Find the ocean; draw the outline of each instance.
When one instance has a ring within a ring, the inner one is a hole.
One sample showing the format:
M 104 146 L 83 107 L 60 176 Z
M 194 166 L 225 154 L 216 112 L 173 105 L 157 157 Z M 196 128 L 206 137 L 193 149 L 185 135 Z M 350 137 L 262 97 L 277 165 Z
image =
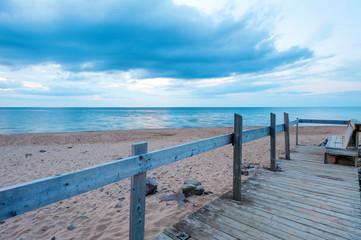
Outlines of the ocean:
M 355 119 L 361 120 L 361 107 L 301 107 L 288 108 L 276 107 L 252 107 L 230 108 L 195 108 L 192 107 L 188 108 L 0 108 L 0 134 L 38 133 L 61 132 L 107 131 L 116 130 L 179 128 L 227 127 L 233 126 L 234 113 L 240 113 L 243 117 L 243 126 L 266 126 L 270 124 L 270 111 L 276 114 L 277 124 L 283 123 L 283 112 L 289 113 L 290 121 L 301 118 L 344 120 Z

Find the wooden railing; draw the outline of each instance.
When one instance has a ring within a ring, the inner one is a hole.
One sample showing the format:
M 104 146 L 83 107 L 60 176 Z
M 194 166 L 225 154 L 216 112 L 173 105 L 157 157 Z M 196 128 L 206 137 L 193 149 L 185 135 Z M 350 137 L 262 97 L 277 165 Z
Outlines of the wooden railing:
M 284 124 L 276 125 L 275 114 L 271 113 L 271 123 L 269 127 L 258 128 L 243 131 L 242 118 L 239 114 L 235 114 L 234 127 L 234 133 L 230 133 L 181 145 L 176 146 L 151 152 L 147 152 L 147 143 L 138 143 L 132 145 L 132 150 L 133 156 L 127 158 L 106 163 L 91 167 L 77 172 L 61 174 L 0 189 L 0 221 L 65 199 L 99 188 L 108 184 L 114 183 L 131 176 L 130 226 L 129 239 L 144 239 L 145 189 L 145 179 L 147 171 L 205 152 L 230 144 L 234 144 L 233 183 L 233 197 L 236 201 L 241 199 L 242 144 L 268 136 L 271 138 L 271 170 L 275 170 L 276 150 L 276 133 L 285 132 L 285 145 L 286 159 L 290 159 L 289 132 L 289 127 L 296 124 L 307 121 L 302 118 L 289 123 L 288 114 L 284 112 Z
M 296 125 L 296 145 L 298 145 L 299 133 L 299 125 L 300 123 L 317 124 L 336 125 L 348 125 L 349 120 L 328 120 L 310 119 L 297 119 L 291 122 L 290 121 L 290 125 Z

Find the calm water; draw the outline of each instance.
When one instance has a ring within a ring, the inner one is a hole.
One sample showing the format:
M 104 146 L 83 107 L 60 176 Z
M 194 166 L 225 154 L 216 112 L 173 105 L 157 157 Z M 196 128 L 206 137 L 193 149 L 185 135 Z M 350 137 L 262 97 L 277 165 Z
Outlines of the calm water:
M 211 127 L 226 127 L 233 126 L 233 117 L 234 113 L 238 113 L 242 115 L 245 126 L 264 126 L 269 125 L 269 118 L 270 112 L 274 112 L 277 116 L 277 123 L 282 123 L 283 119 L 283 112 L 288 112 L 290 116 L 291 121 L 297 118 L 330 119 L 347 120 L 352 118 L 361 120 L 361 107 L 352 107 L 346 108 L 341 108 L 0 108 L 0 134 L 62 132 L 96 131 L 115 130 L 147 129 L 170 128 L 188 128 Z

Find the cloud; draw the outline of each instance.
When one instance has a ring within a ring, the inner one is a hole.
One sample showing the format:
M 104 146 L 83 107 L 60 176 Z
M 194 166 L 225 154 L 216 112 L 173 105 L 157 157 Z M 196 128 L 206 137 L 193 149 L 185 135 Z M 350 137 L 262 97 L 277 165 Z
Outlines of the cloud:
M 201 13 L 194 8 L 183 5 L 175 5 L 171 0 L 157 0 L 147 1 L 143 0 L 103 1 L 38 1 L 32 0 L 26 1 L 15 0 L 0 2 L 0 64 L 16 67 L 48 63 L 61 64 L 65 70 L 73 72 L 95 71 L 138 71 L 137 78 L 179 78 L 184 79 L 226 77 L 230 75 L 268 71 L 280 66 L 294 63 L 303 59 L 311 58 L 313 54 L 311 50 L 295 46 L 283 51 L 277 50 L 268 23 L 261 27 L 257 10 L 252 10 L 237 19 L 225 16 L 216 21 L 209 15 Z

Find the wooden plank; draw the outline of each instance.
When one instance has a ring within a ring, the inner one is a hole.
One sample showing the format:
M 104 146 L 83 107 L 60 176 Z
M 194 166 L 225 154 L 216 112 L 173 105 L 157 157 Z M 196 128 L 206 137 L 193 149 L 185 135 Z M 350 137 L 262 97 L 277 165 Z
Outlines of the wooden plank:
M 242 136 L 242 143 L 245 143 L 253 141 L 270 135 L 270 127 L 262 127 L 264 128 L 259 128 L 247 130 L 243 131 Z
M 252 204 L 244 205 L 237 204 L 233 204 L 234 202 L 230 200 L 215 200 L 209 207 L 214 209 L 218 211 L 222 214 L 226 216 L 232 217 L 233 220 L 246 224 L 253 226 L 263 232 L 282 239 L 322 239 L 315 235 L 306 233 L 298 228 L 295 223 L 290 224 L 286 221 L 277 215 L 269 215 L 258 212 L 257 214 Z
M 316 176 L 317 177 L 305 176 L 296 172 L 292 172 L 294 173 L 286 172 L 288 173 L 281 173 L 283 174 L 276 173 L 274 178 L 277 179 L 287 181 L 288 179 L 291 181 L 296 182 L 303 183 L 307 182 L 311 186 L 318 186 L 322 187 L 325 186 L 327 190 L 332 188 L 337 189 L 337 193 L 338 192 L 349 194 L 354 194 L 356 190 L 360 189 L 359 188 L 356 183 L 350 183 L 351 186 L 348 186 L 347 183 L 339 181 L 335 181 L 335 179 L 331 184 L 330 181 L 332 181 L 328 176 L 324 175 L 320 175 L 320 177 Z M 268 176 L 271 177 L 273 176 Z
M 218 211 L 217 210 L 217 215 L 216 219 L 218 223 L 222 223 L 237 229 L 238 230 L 246 233 L 257 239 L 264 239 L 275 240 L 279 239 L 278 236 L 273 235 L 268 233 L 264 231 L 263 230 L 262 226 L 260 226 L 249 221 L 242 216 L 242 214 L 236 211 L 234 212 L 230 212 L 225 208 Z M 206 206 L 207 209 L 207 207 L 212 209 L 214 207 L 213 203 Z M 213 219 L 212 216 L 207 216 L 206 214 L 208 213 L 204 213 L 209 220 Z M 208 212 L 212 213 L 211 211 Z
M 334 233 L 339 236 L 343 236 L 349 239 L 350 238 L 361 235 L 361 230 L 353 227 L 352 222 L 346 222 L 338 221 L 338 219 L 333 218 L 328 215 L 318 214 L 314 212 L 310 212 L 304 209 L 294 208 L 284 204 L 280 204 L 277 202 L 272 202 L 267 199 L 259 199 L 253 195 L 250 199 L 254 207 L 261 209 L 271 215 L 278 215 L 285 218 L 295 221 L 299 223 L 314 227 L 320 230 L 330 233 Z M 270 205 L 275 205 L 275 208 L 266 207 Z
M 170 240 L 174 239 L 170 237 L 163 233 L 162 233 L 158 235 L 154 238 L 152 239 L 155 240 Z
M 285 142 L 285 159 L 288 160 L 290 159 L 290 140 L 289 123 L 289 115 L 286 113 L 284 113 L 284 128 L 285 134 L 284 132 Z
M 277 181 L 269 181 L 262 179 L 257 180 L 253 179 L 254 180 L 249 180 L 258 187 L 261 187 L 267 189 L 271 189 L 277 192 L 287 191 L 286 195 L 292 196 L 298 198 L 302 198 L 310 201 L 316 204 L 322 203 L 330 205 L 328 208 L 334 208 L 346 213 L 346 212 L 351 215 L 354 214 L 358 216 L 360 215 L 360 204 L 354 203 L 349 203 L 345 201 L 342 201 L 338 199 L 335 199 L 330 196 L 325 197 L 325 194 L 321 195 L 317 195 L 312 192 L 318 192 L 313 190 L 311 187 L 305 190 L 300 189 L 294 190 L 294 188 L 290 189 L 291 186 L 286 186 L 286 181 L 278 185 L 274 186 Z
M 236 205 L 231 202 L 233 201 L 217 201 L 217 204 L 220 204 L 219 208 L 225 208 L 232 212 L 236 212 L 242 215 L 242 217 L 252 221 L 258 225 L 269 225 L 270 228 L 275 230 L 274 231 L 270 230 L 277 236 L 283 239 L 317 239 L 322 240 L 326 238 L 328 239 L 332 239 L 332 234 L 326 232 L 315 227 L 316 224 L 312 225 L 308 225 L 303 221 L 298 222 L 295 218 L 288 216 L 284 216 L 279 212 L 275 214 L 270 214 L 264 209 L 272 209 L 268 206 L 264 205 L 260 207 L 259 206 L 249 205 Z M 216 203 L 210 205 L 213 207 Z M 338 239 L 347 239 L 341 237 Z M 269 231 L 267 228 L 265 231 Z
M 354 157 L 358 156 L 358 150 L 341 149 L 329 148 L 326 148 L 326 152 L 325 153 L 333 155 L 350 156 L 356 156 Z M 335 147 L 337 148 L 337 146 Z
M 298 145 L 299 131 L 299 119 L 297 119 L 296 128 L 296 147 Z
M 351 216 L 347 213 L 343 213 L 342 210 L 330 208 L 326 206 L 322 205 L 323 204 L 318 202 L 312 201 L 303 201 L 303 199 L 298 199 L 293 198 L 288 195 L 280 194 L 277 192 L 275 193 L 271 191 L 267 191 L 267 189 L 261 188 L 260 188 L 256 190 L 256 191 L 252 189 L 247 189 L 249 193 L 258 194 L 256 195 L 264 198 L 268 198 L 270 200 L 278 201 L 298 206 L 311 210 L 313 210 L 322 213 L 348 220 L 352 222 L 360 224 L 360 217 L 356 216 Z
M 324 196 L 328 196 L 339 199 L 346 203 L 349 203 L 358 205 L 360 204 L 360 200 L 359 193 L 358 195 L 356 188 L 354 192 L 338 191 L 338 188 L 332 187 L 334 186 L 329 186 L 325 187 L 324 185 L 318 184 L 310 184 L 304 185 L 303 186 L 302 181 L 292 180 L 286 177 L 274 177 L 268 181 L 271 182 L 276 185 L 283 186 L 287 187 L 287 186 L 291 187 L 295 189 L 302 189 L 309 192 L 310 194 L 314 194 Z M 267 180 L 268 176 L 260 176 L 256 179 L 264 180 Z
M 195 238 L 194 238 L 172 226 L 164 230 L 164 234 L 171 238 L 172 239 L 176 240 L 180 240 L 182 237 L 187 240 L 195 240 Z
M 195 214 L 193 214 L 184 219 L 184 221 L 188 223 L 188 225 L 194 229 L 194 231 L 196 231 L 200 229 L 213 237 L 217 239 L 228 240 L 236 240 L 239 239 L 227 233 L 223 232 L 223 229 L 217 229 L 213 227 L 208 224 L 208 221 L 205 222 L 201 221 L 195 217 Z
M 358 189 L 357 183 L 346 183 L 334 180 L 329 178 L 319 177 L 306 176 L 303 174 L 298 174 L 294 172 L 293 173 L 287 172 L 286 171 L 281 173 L 277 172 L 275 175 L 283 176 L 292 179 L 296 180 L 302 183 L 303 182 L 307 181 L 307 184 L 315 184 L 329 186 L 339 189 L 341 192 L 350 193 L 355 192 L 356 189 Z
M 289 122 L 289 126 L 292 126 L 298 124 L 299 120 L 297 119 L 293 121 L 291 121 Z
M 2 220 L 60 201 L 100 187 L 141 173 L 173 162 L 205 152 L 232 143 L 232 133 L 219 136 L 156 151 L 139 156 L 135 156 L 98 165 L 76 172 L 57 175 L 0 189 L 0 220 Z M 144 158 L 146 161 L 141 161 L 140 157 Z
M 258 230 L 256 238 L 261 239 L 265 239 L 276 238 L 287 239 L 287 237 L 290 237 L 289 232 L 282 231 L 284 230 L 275 228 L 274 223 L 267 223 L 261 218 L 255 218 L 252 216 L 248 216 L 244 209 L 240 208 L 232 208 L 227 205 L 221 205 L 220 201 L 216 200 L 207 206 L 209 210 L 203 213 L 209 221 L 216 222 L 220 224 L 228 223 L 232 226 L 241 226 L 241 229 L 246 229 L 242 231 L 249 233 Z M 293 235 L 294 239 L 302 239 L 297 237 Z M 260 232 L 264 233 L 261 236 Z M 227 201 L 228 204 L 231 201 Z
M 226 219 L 226 217 L 221 215 L 215 211 L 213 211 L 207 207 L 211 204 L 209 204 L 204 207 L 191 216 L 194 217 L 200 221 L 204 222 L 208 224 L 212 227 L 216 229 L 220 230 L 238 239 L 252 240 L 256 240 L 260 238 L 257 237 L 257 238 L 249 234 L 249 231 L 254 229 L 250 229 L 247 225 L 239 224 L 238 223 L 238 222 L 233 221 L 229 224 L 226 223 L 231 221 L 231 219 Z
M 239 201 L 241 198 L 241 182 L 242 160 L 242 133 L 243 125 L 242 116 L 238 114 L 234 114 L 234 140 L 233 161 L 233 199 Z
M 359 221 L 350 221 L 349 219 L 340 217 L 337 213 L 324 211 L 322 208 L 321 211 L 315 211 L 312 206 L 302 205 L 296 202 L 291 201 L 283 200 L 278 201 L 276 197 L 272 196 L 264 197 L 262 193 L 261 195 L 251 193 L 247 194 L 245 199 L 255 204 L 258 202 L 256 201 L 263 202 L 260 204 L 273 203 L 276 209 L 282 209 L 286 208 L 294 214 L 298 213 L 307 215 L 316 219 L 322 219 L 330 222 L 331 226 L 336 225 L 343 229 L 347 226 L 355 230 L 354 232 L 358 233 L 361 229 L 361 225 Z
M 329 138 L 329 139 L 325 147 L 327 148 L 325 149 L 330 148 L 342 148 L 343 140 L 343 136 L 331 135 Z
M 315 179 L 309 180 L 309 178 L 299 173 L 298 171 L 292 170 L 292 172 L 287 171 L 287 173 L 276 173 L 274 177 L 268 173 L 263 173 L 257 178 L 261 179 L 265 178 L 271 178 L 270 181 L 286 181 L 295 182 L 296 184 L 303 183 L 307 182 L 307 185 L 314 187 L 318 187 L 322 189 L 328 190 L 332 190 L 332 189 L 336 192 L 344 194 L 349 194 L 357 197 L 357 191 L 359 188 L 356 177 L 354 182 L 341 182 L 351 185 L 351 187 L 340 184 L 339 185 L 337 180 L 335 184 L 328 183 L 331 177 L 327 175 L 316 175 Z M 337 179 L 336 177 L 332 179 Z
M 278 133 L 284 132 L 285 126 L 284 124 L 280 124 L 275 126 L 276 131 L 276 135 Z
M 291 157 L 292 161 L 287 161 L 279 160 L 280 164 L 291 167 L 288 170 L 305 168 L 312 169 L 323 172 L 333 172 L 336 174 L 348 176 L 357 176 L 357 168 L 347 165 L 331 164 L 333 165 L 326 165 L 322 163 L 319 162 L 305 161 L 292 158 L 297 154 L 291 154 Z M 319 157 L 318 160 L 323 160 L 323 153 L 320 159 Z M 300 155 L 298 156 L 304 158 L 304 156 Z M 317 160 L 317 158 L 314 159 Z
M 208 233 L 207 229 L 205 229 L 201 228 L 197 222 L 193 222 L 194 224 L 188 220 L 184 219 L 174 225 L 174 228 L 178 229 L 180 233 L 185 233 L 190 236 L 196 239 L 217 239 L 217 238 Z
M 144 155 L 146 162 L 145 171 L 157 168 L 183 159 L 215 149 L 232 143 L 232 133 L 227 134 L 211 138 L 201 140 L 181 145 L 160 150 L 151 152 Z
M 321 124 L 325 124 L 342 125 L 347 125 L 349 121 L 347 120 L 328 120 L 312 119 L 299 119 L 299 123 L 304 123 Z
M 328 178 L 324 175 L 329 175 L 327 176 L 331 179 L 337 179 L 340 181 L 353 183 L 357 181 L 357 169 L 347 169 L 353 171 L 337 170 L 325 168 L 326 167 L 322 168 L 316 166 L 312 166 L 308 164 L 304 164 L 303 169 L 302 167 L 301 169 L 299 164 L 295 163 L 292 167 L 287 169 L 287 172 L 303 173 L 304 174 L 306 169 L 308 171 L 309 175 L 323 177 Z M 279 161 L 279 165 L 284 167 L 288 167 L 291 166 L 283 161 Z
M 320 202 L 327 205 L 327 208 L 331 209 L 335 209 L 346 214 L 350 215 L 359 216 L 361 217 L 360 212 L 361 208 L 360 205 L 348 203 L 342 201 L 337 199 L 335 199 L 330 196 L 325 197 L 323 196 L 318 196 L 302 189 L 298 189 L 296 190 L 285 185 L 280 184 L 275 186 L 275 182 L 271 181 L 267 181 L 261 180 L 260 181 L 254 180 L 250 180 L 250 183 L 259 186 L 272 190 L 276 192 L 286 194 L 291 197 L 300 198 L 307 200 L 311 202 Z
M 347 190 L 353 191 L 359 187 L 357 182 L 348 182 L 340 181 L 337 177 L 321 175 L 311 176 L 313 175 L 305 175 L 304 172 L 299 172 L 299 173 L 295 171 L 293 172 L 285 171 L 281 173 L 279 173 L 279 175 L 283 175 L 292 178 L 296 178 L 309 181 L 312 182 L 319 183 L 336 187 Z
M 338 179 L 341 181 L 351 182 L 355 182 L 358 174 L 357 173 L 357 169 L 351 166 L 346 166 L 331 164 L 333 165 L 328 165 L 310 162 L 306 162 L 302 163 L 302 161 L 292 160 L 289 164 L 288 161 L 287 161 L 278 160 L 279 164 L 285 167 L 288 167 L 287 172 L 300 172 L 304 174 L 306 168 L 308 172 L 309 170 L 311 176 L 318 175 L 323 174 L 321 175 L 328 174 L 329 174 L 330 179 L 334 179 L 332 178 Z
M 130 210 L 129 233 L 129 240 L 144 240 L 145 211 L 146 182 L 146 172 L 144 172 L 131 177 L 130 206 Z M 145 142 L 132 145 L 132 152 L 133 156 L 141 155 L 147 152 L 147 148 L 148 144 Z M 140 159 L 143 161 L 145 159 Z
M 276 116 L 273 112 L 272 114 L 271 112 L 270 117 L 271 124 L 270 129 L 270 167 L 271 171 L 276 171 Z

